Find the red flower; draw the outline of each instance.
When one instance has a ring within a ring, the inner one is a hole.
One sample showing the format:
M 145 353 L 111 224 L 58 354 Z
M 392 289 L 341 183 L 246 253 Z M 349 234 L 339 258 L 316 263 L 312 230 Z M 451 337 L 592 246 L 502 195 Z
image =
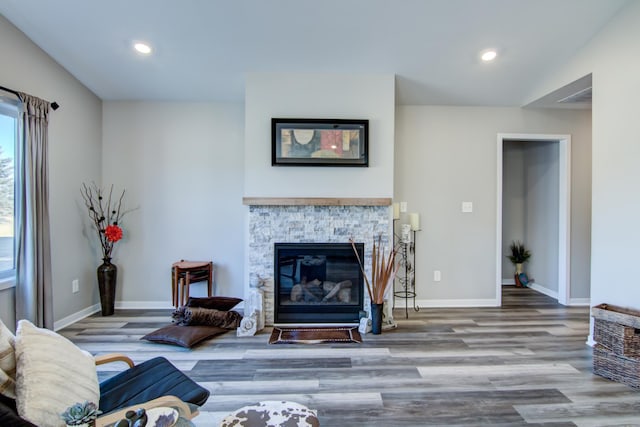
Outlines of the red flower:
M 104 233 L 107 239 L 111 242 L 115 242 L 119 241 L 122 237 L 123 236 L 123 232 L 122 230 L 119 226 L 115 225 L 110 225 L 108 226 L 107 226 Z

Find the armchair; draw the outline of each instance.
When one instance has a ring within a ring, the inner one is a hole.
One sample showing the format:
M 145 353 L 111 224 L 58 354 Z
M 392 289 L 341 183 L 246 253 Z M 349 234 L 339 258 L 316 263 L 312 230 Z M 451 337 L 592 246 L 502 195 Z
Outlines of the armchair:
M 210 392 L 196 383 L 179 370 L 164 357 L 157 357 L 136 365 L 127 356 L 119 354 L 95 356 L 96 364 L 116 362 L 126 362 L 129 368 L 100 383 L 100 396 L 99 407 L 104 414 L 96 420 L 95 427 L 104 427 L 109 426 L 124 418 L 127 411 L 141 408 L 150 409 L 156 407 L 167 406 L 172 407 L 178 411 L 181 418 L 189 420 L 198 415 L 198 407 L 204 404 L 208 398 Z M 7 427 L 35 427 L 32 423 L 19 417 L 14 400 L 4 395 L 0 395 L 0 425 Z
M 95 357 L 97 365 L 115 362 L 123 362 L 129 365 L 128 369 L 100 383 L 100 396 L 99 409 L 105 414 L 97 419 L 96 427 L 107 426 L 120 420 L 128 410 L 140 408 L 150 409 L 154 407 L 167 406 L 177 409 L 181 417 L 189 420 L 198 415 L 198 407 L 203 405 L 209 397 L 210 392 L 196 383 L 179 370 L 164 357 L 157 357 L 136 365 L 127 356 L 120 354 L 109 354 Z

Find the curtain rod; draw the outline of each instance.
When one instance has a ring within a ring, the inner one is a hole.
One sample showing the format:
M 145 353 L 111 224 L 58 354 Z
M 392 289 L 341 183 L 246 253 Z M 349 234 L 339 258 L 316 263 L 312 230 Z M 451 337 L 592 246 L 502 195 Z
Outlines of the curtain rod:
M 13 94 L 19 97 L 19 92 L 16 91 L 12 89 L 4 87 L 5 86 L 0 86 L 0 90 L 2 90 Z M 59 108 L 59 104 L 55 101 L 50 104 L 52 109 L 55 111 L 56 110 Z

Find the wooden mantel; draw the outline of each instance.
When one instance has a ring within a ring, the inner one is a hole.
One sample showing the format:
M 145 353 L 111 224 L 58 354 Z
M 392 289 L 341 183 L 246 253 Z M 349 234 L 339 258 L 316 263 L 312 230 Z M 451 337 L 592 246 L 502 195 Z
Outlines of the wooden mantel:
M 243 205 L 266 206 L 389 206 L 393 203 L 391 198 L 309 198 L 287 197 L 243 197 Z

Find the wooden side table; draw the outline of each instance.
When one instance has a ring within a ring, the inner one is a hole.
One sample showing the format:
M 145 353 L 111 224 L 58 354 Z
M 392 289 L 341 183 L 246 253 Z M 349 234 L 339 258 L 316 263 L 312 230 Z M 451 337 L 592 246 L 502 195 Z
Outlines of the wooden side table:
M 189 287 L 191 283 L 207 281 L 207 292 L 208 296 L 212 296 L 213 277 L 213 263 L 209 261 L 188 261 L 182 260 L 172 265 L 172 300 L 173 304 L 176 308 L 187 303 L 189 296 Z

